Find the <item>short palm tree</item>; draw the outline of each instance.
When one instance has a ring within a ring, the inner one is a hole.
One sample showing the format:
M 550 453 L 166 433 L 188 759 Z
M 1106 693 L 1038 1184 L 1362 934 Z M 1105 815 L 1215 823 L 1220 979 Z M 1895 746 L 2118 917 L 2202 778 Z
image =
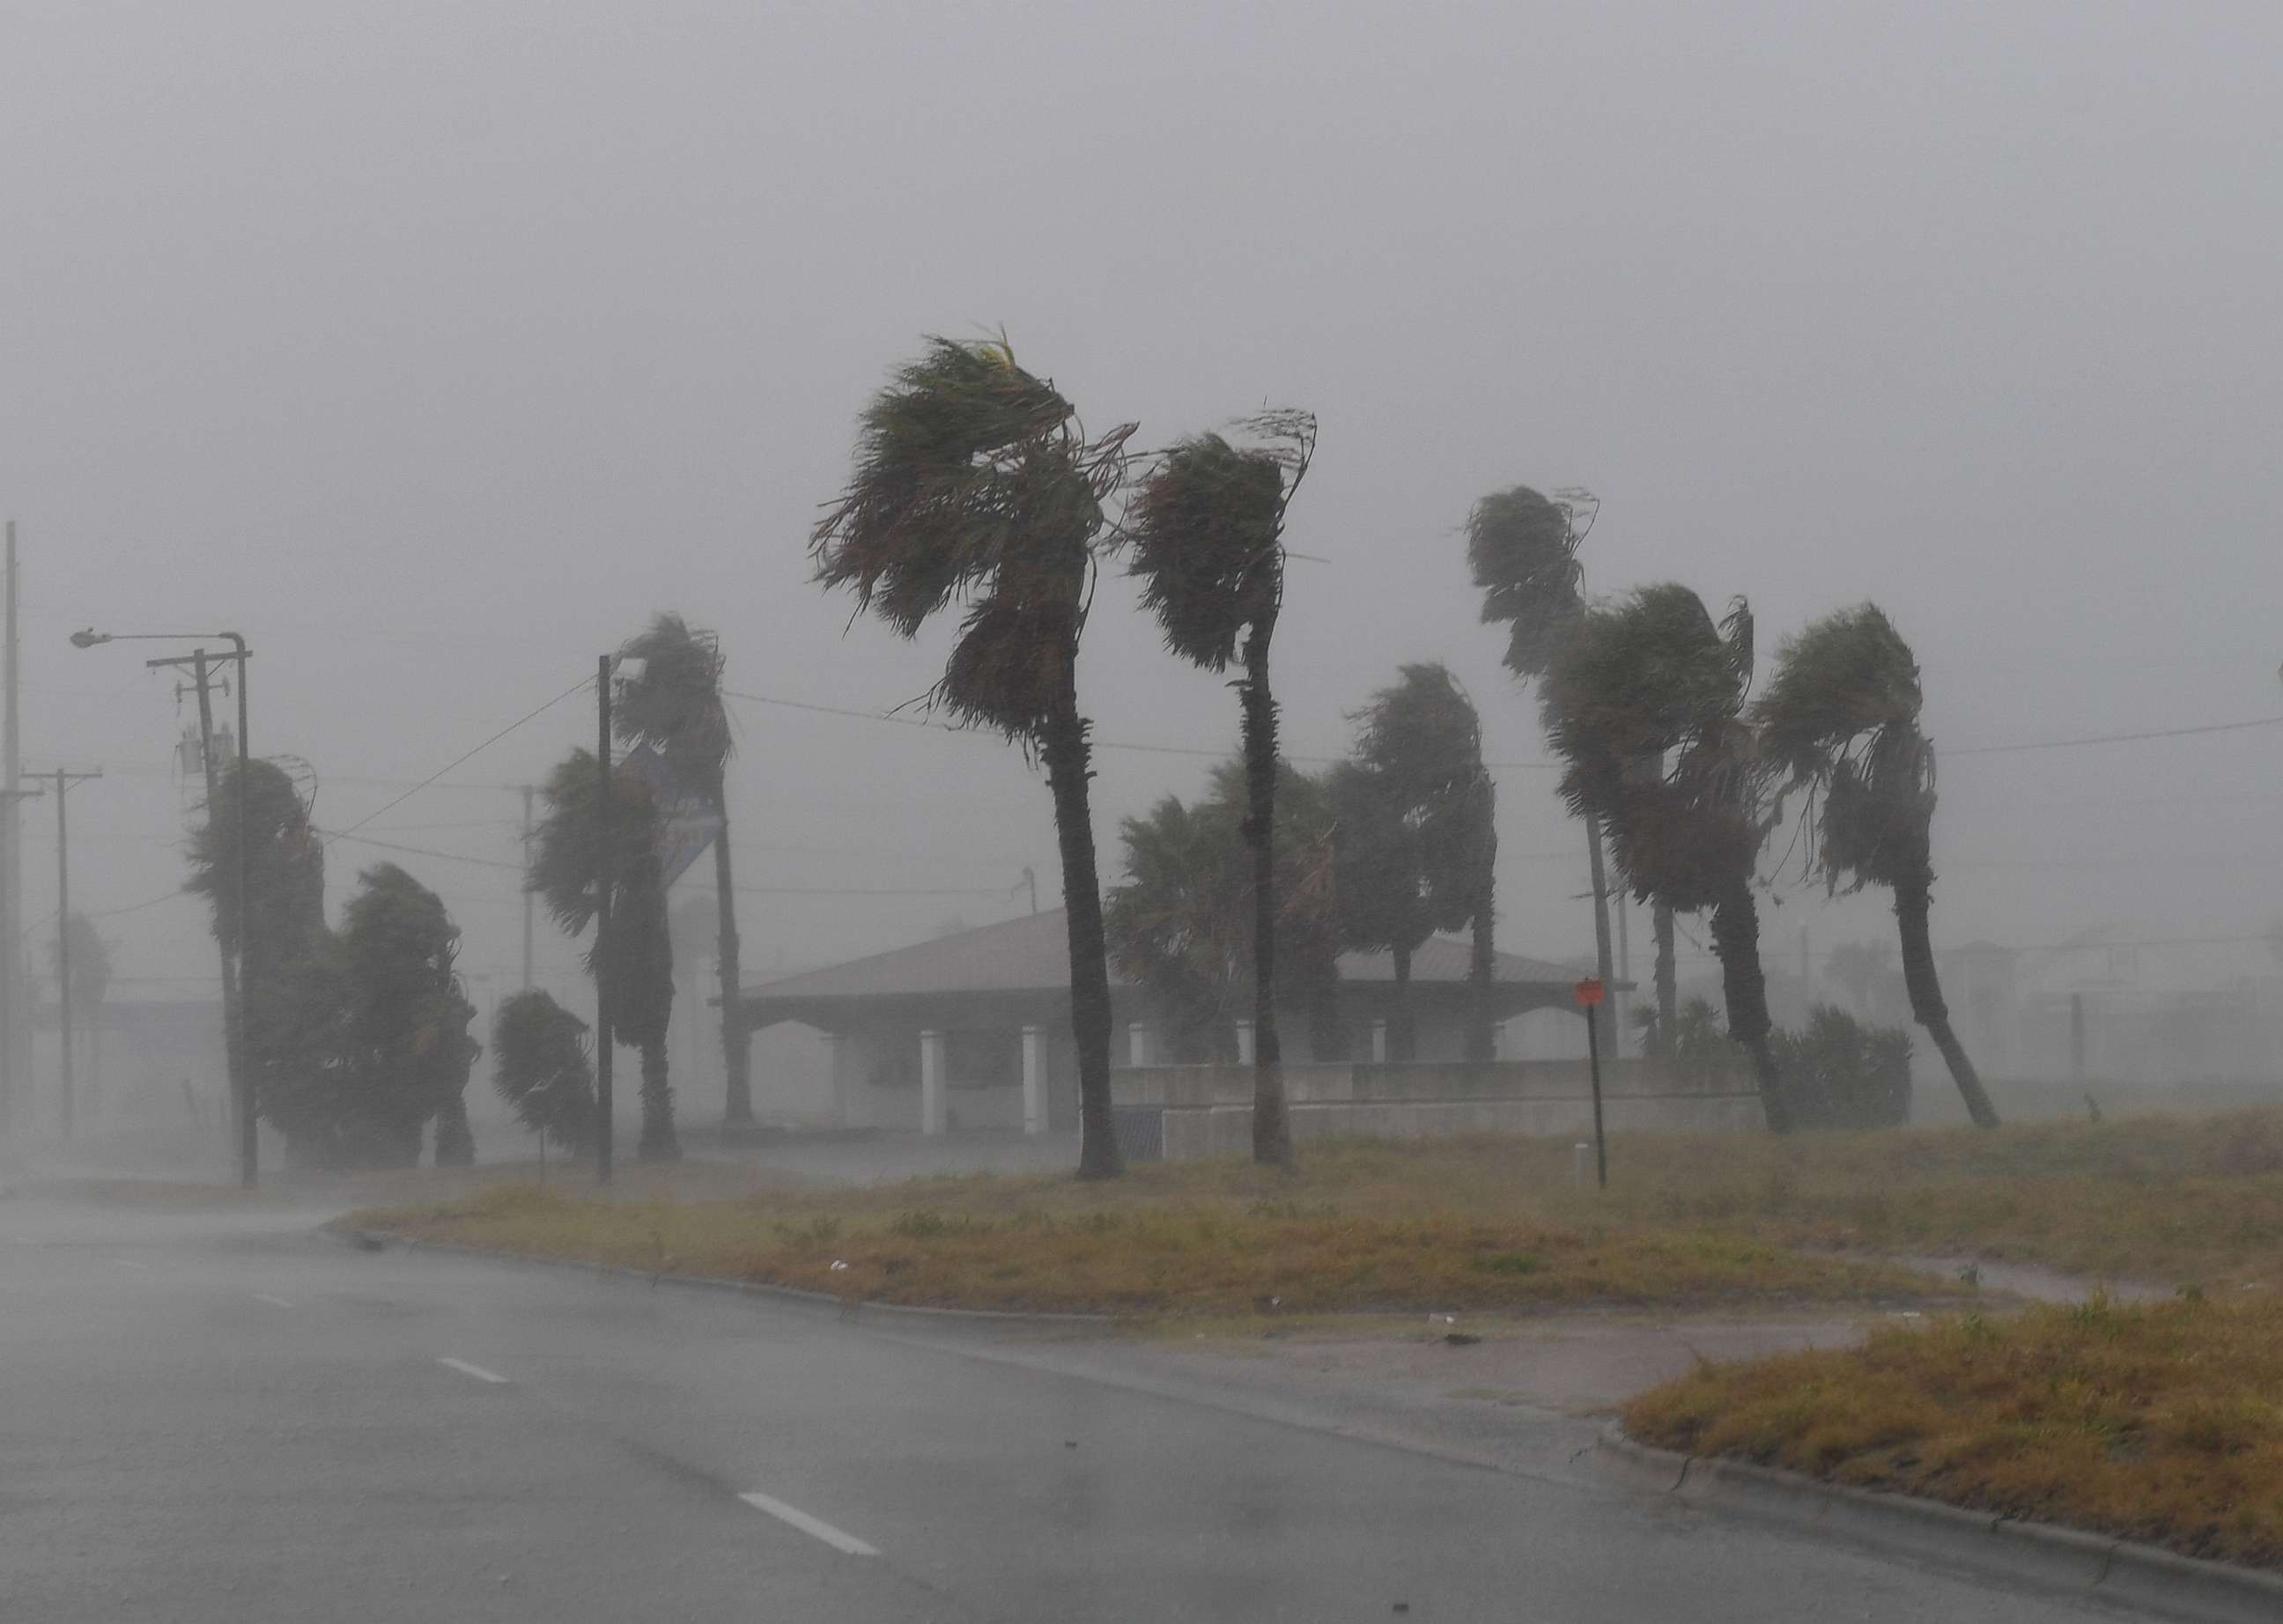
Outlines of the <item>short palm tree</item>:
M 593 1068 L 585 1038 L 587 1024 L 542 990 L 526 990 L 501 1003 L 495 1022 L 493 1040 L 496 1089 L 526 1128 L 573 1152 L 587 1150 L 592 1140 L 595 1109 Z
M 682 783 L 696 789 L 721 821 L 713 846 L 718 942 L 716 958 L 721 1006 L 721 1044 L 725 1069 L 725 1123 L 735 1128 L 754 1121 L 750 1079 L 750 1055 L 741 998 L 740 940 L 736 914 L 733 862 L 726 796 L 726 764 L 733 745 L 721 687 L 725 661 L 713 633 L 691 630 L 679 614 L 659 613 L 645 631 L 621 647 L 621 659 L 640 665 L 616 683 L 612 721 L 622 742 L 648 744 L 660 752 Z
M 1090 725 L 1079 711 L 1075 669 L 1108 499 L 1121 480 L 1128 424 L 1089 440 L 1072 406 L 1048 381 L 1023 369 L 1004 341 L 961 343 L 938 338 L 895 374 L 863 413 L 852 478 L 812 534 L 816 579 L 829 587 L 845 587 L 905 638 L 955 602 L 966 607 L 958 636 L 931 698 L 962 721 L 996 728 L 1043 759 L 1054 800 L 1068 926 L 1072 1025 L 1079 1062 L 1082 1138 L 1079 1177 L 1101 1179 L 1123 1170 L 1110 1105 L 1109 1051 L 1111 1017 L 1102 906 L 1089 804 Z
M 1934 1040 L 1976 1126 L 1994 1128 L 2000 1120 L 1949 1020 L 1930 942 L 1931 821 L 1936 801 L 1935 752 L 1919 725 L 1922 697 L 1915 656 L 1882 610 L 1866 603 L 1824 617 L 1783 645 L 1773 679 L 1754 711 L 1768 755 L 1805 796 L 1811 820 L 1819 820 L 1810 856 L 1833 888 L 1883 885 L 1892 891 L 1905 986 L 1915 1019 Z
M 1132 571 L 1143 581 L 1142 602 L 1156 615 L 1171 651 L 1207 671 L 1224 672 L 1242 649 L 1243 677 L 1238 681 L 1246 802 L 1241 830 L 1251 855 L 1252 1003 L 1255 1039 L 1252 1140 L 1255 1162 L 1290 1168 L 1294 1161 L 1275 1011 L 1275 882 L 1274 804 L 1278 776 L 1277 710 L 1270 681 L 1270 648 L 1282 602 L 1285 515 L 1313 456 L 1318 430 L 1313 414 L 1294 410 L 1263 415 L 1246 425 L 1263 446 L 1240 449 L 1215 432 L 1184 439 L 1166 453 L 1145 478 L 1130 511 L 1127 531 Z
M 613 774 L 609 837 L 598 828 L 598 773 L 596 755 L 580 748 L 557 766 L 544 788 L 546 811 L 535 832 L 526 886 L 540 897 L 560 928 L 575 937 L 596 920 L 604 872 L 611 874 L 610 928 L 586 952 L 587 967 L 598 980 L 612 1038 L 637 1048 L 641 1062 L 641 1132 L 637 1154 L 645 1160 L 671 1160 L 680 1156 L 668 1070 L 667 1032 L 674 991 L 671 944 L 656 846 L 657 813 L 646 787 L 624 774 Z
M 1765 770 L 1745 709 L 1752 668 L 1752 623 L 1742 600 L 1717 625 L 1695 592 L 1667 583 L 1637 590 L 1610 607 L 1587 609 L 1541 683 L 1541 713 L 1549 740 L 1566 765 L 1560 789 L 1575 812 L 1596 814 L 1610 835 L 1620 870 L 1636 891 L 1682 913 L 1710 909 L 1715 951 L 1722 966 L 1730 1033 L 1751 1055 L 1767 1125 L 1780 1132 L 1792 1125 L 1773 1051 L 1754 887 L 1757 862 L 1772 821 L 1765 810 Z

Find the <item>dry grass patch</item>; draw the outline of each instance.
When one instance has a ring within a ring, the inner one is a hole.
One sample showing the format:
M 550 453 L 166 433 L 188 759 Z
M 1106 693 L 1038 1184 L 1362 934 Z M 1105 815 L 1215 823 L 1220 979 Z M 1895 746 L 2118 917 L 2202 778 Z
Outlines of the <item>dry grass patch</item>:
M 1924 1330 L 1879 1330 L 1863 1348 L 1711 1366 L 1638 1397 L 1624 1412 L 1626 1430 L 1644 1441 L 1699 1454 L 1727 1454 L 1854 1484 L 1923 1495 L 2006 1515 L 2061 1522 L 2162 1544 L 2194 1555 L 2283 1566 L 2283 1303 L 2263 1296 L 2244 1303 L 2199 1300 L 2121 1307 L 2102 1297 L 2077 1307 L 2040 1307 L 2002 1321 L 1971 1313 L 1931 1322 Z

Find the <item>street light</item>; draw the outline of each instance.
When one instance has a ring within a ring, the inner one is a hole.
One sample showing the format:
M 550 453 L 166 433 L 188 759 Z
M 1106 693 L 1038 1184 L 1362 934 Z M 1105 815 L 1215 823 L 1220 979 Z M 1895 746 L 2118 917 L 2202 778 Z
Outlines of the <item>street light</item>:
M 161 641 L 194 643 L 206 640 L 230 641 L 237 667 L 238 761 L 236 892 L 238 925 L 238 968 L 235 1015 L 238 1036 L 234 1053 L 228 1055 L 238 1131 L 238 1169 L 241 1185 L 251 1189 L 257 1183 L 258 1167 L 255 1107 L 249 1053 L 251 1035 L 247 1010 L 250 985 L 248 946 L 253 929 L 249 902 L 248 662 L 251 653 L 242 634 L 227 631 L 196 633 L 106 633 L 89 628 L 69 634 L 72 644 L 82 650 L 118 641 Z M 201 710 L 206 706 L 204 650 L 196 651 Z M 179 658 L 147 662 L 152 665 L 178 664 Z M 214 813 L 209 794 L 209 828 Z

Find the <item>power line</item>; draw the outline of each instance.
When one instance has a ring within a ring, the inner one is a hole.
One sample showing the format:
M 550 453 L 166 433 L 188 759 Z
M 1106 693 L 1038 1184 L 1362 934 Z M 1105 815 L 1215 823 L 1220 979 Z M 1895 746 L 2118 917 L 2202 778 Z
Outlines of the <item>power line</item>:
M 592 683 L 593 678 L 585 678 L 523 715 L 435 772 L 340 832 L 339 837 L 363 827 L 499 741 Z
M 2140 731 L 1951 749 L 1941 752 L 1945 757 L 2023 752 L 2225 733 L 2283 726 L 2283 715 L 2219 723 Z

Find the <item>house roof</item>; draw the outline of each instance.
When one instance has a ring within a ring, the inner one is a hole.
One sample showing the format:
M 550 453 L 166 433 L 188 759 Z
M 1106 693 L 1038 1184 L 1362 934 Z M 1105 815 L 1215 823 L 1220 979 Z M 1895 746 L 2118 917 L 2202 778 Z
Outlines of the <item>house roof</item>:
M 1067 991 L 1070 976 L 1065 912 L 1055 908 L 746 988 L 745 1002 L 905 997 L 972 993 L 1048 993 Z M 1431 936 L 1414 954 L 1411 976 L 1415 983 L 1460 983 L 1467 979 L 1471 961 L 1470 944 L 1450 936 Z M 1501 952 L 1495 955 L 1494 977 L 1498 983 L 1520 987 L 1570 988 L 1581 972 L 1550 961 Z M 1351 983 L 1390 983 L 1394 977 L 1391 954 L 1347 952 L 1338 961 L 1343 980 Z M 1111 966 L 1112 983 L 1126 984 Z

